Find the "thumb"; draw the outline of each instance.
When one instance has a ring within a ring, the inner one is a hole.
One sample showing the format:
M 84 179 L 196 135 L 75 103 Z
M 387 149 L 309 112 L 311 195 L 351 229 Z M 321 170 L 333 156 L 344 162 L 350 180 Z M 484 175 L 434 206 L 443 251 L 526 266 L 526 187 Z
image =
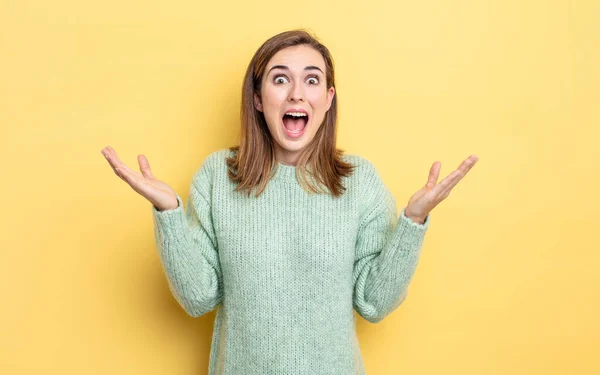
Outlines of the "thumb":
M 147 159 L 144 155 L 138 155 L 138 161 L 142 175 L 146 178 L 150 179 L 154 179 L 149 163 Z

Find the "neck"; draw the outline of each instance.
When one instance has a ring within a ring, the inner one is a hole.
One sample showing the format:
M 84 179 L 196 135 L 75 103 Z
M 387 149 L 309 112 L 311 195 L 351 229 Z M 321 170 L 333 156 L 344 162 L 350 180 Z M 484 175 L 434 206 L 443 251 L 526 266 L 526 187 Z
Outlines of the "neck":
M 296 163 L 292 164 L 289 163 L 284 161 L 278 160 L 278 162 L 286 166 L 296 166 Z
M 300 151 L 293 152 L 289 151 L 281 150 L 276 150 L 275 154 L 276 158 L 277 161 L 282 164 L 288 166 L 296 166 L 297 163 L 300 155 Z

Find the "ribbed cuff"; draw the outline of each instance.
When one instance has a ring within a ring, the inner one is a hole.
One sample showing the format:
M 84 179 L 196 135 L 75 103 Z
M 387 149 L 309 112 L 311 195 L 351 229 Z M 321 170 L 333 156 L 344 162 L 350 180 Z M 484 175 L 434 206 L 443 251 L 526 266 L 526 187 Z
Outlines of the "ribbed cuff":
M 389 240 L 390 241 L 382 251 L 380 255 L 380 276 L 374 283 L 372 291 L 377 291 L 382 283 L 386 280 L 396 279 L 400 273 L 405 277 L 407 272 L 412 274 L 420 256 L 420 251 L 425 235 L 430 223 L 430 215 L 427 216 L 423 224 L 416 223 L 404 215 L 404 209 L 403 207 L 393 234 Z
M 426 230 L 429 226 L 429 221 L 430 214 L 427 215 L 423 223 L 421 224 L 415 222 L 411 219 L 406 216 L 405 213 L 405 208 L 407 207 L 403 207 L 401 211 L 400 216 L 400 221 L 404 221 L 407 222 L 405 224 L 413 226 L 417 229 L 424 230 Z M 400 222 L 398 223 L 401 224 Z
M 159 228 L 161 233 L 165 236 L 177 235 L 186 224 L 187 226 L 183 204 L 181 197 L 177 194 L 177 199 L 179 206 L 176 208 L 168 210 L 160 211 L 152 204 L 152 211 L 155 221 Z

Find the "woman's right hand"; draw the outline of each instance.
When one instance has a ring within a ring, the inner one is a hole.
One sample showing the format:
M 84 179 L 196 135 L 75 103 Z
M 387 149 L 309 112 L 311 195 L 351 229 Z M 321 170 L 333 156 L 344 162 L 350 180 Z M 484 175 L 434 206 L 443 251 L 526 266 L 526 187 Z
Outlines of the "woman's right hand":
M 113 169 L 116 175 L 129 184 L 131 188 L 151 202 L 157 210 L 162 211 L 178 208 L 179 204 L 177 200 L 177 194 L 171 187 L 155 178 L 152 174 L 149 163 L 144 155 L 138 155 L 138 161 L 141 174 L 132 170 L 120 161 L 114 149 L 107 145 L 101 152 L 105 157 Z

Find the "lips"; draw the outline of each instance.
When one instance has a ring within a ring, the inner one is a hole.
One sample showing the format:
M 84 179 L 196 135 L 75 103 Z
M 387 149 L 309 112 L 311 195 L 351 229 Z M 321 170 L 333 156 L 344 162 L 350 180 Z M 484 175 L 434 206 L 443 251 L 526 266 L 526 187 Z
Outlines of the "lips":
M 281 122 L 284 134 L 289 138 L 293 139 L 298 138 L 303 135 L 307 127 L 309 121 L 309 117 L 307 111 L 300 109 L 292 109 L 286 111 L 282 117 L 282 121 Z M 290 113 L 303 113 L 307 116 L 297 116 L 287 115 Z
M 290 108 L 284 112 L 284 114 L 294 112 L 298 112 L 305 113 L 308 117 L 309 113 L 305 110 L 300 108 Z
M 303 117 L 299 117 L 290 115 L 287 114 L 297 113 L 301 113 L 305 114 L 306 123 L 308 123 L 308 121 L 310 117 L 309 113 L 306 110 L 298 108 L 294 108 L 286 110 L 282 116 L 282 119 L 286 117 L 286 116 L 292 118 L 301 118 Z
M 302 128 L 308 124 L 308 116 L 295 116 L 286 114 L 282 118 L 283 123 L 291 130 L 298 129 L 302 124 Z

